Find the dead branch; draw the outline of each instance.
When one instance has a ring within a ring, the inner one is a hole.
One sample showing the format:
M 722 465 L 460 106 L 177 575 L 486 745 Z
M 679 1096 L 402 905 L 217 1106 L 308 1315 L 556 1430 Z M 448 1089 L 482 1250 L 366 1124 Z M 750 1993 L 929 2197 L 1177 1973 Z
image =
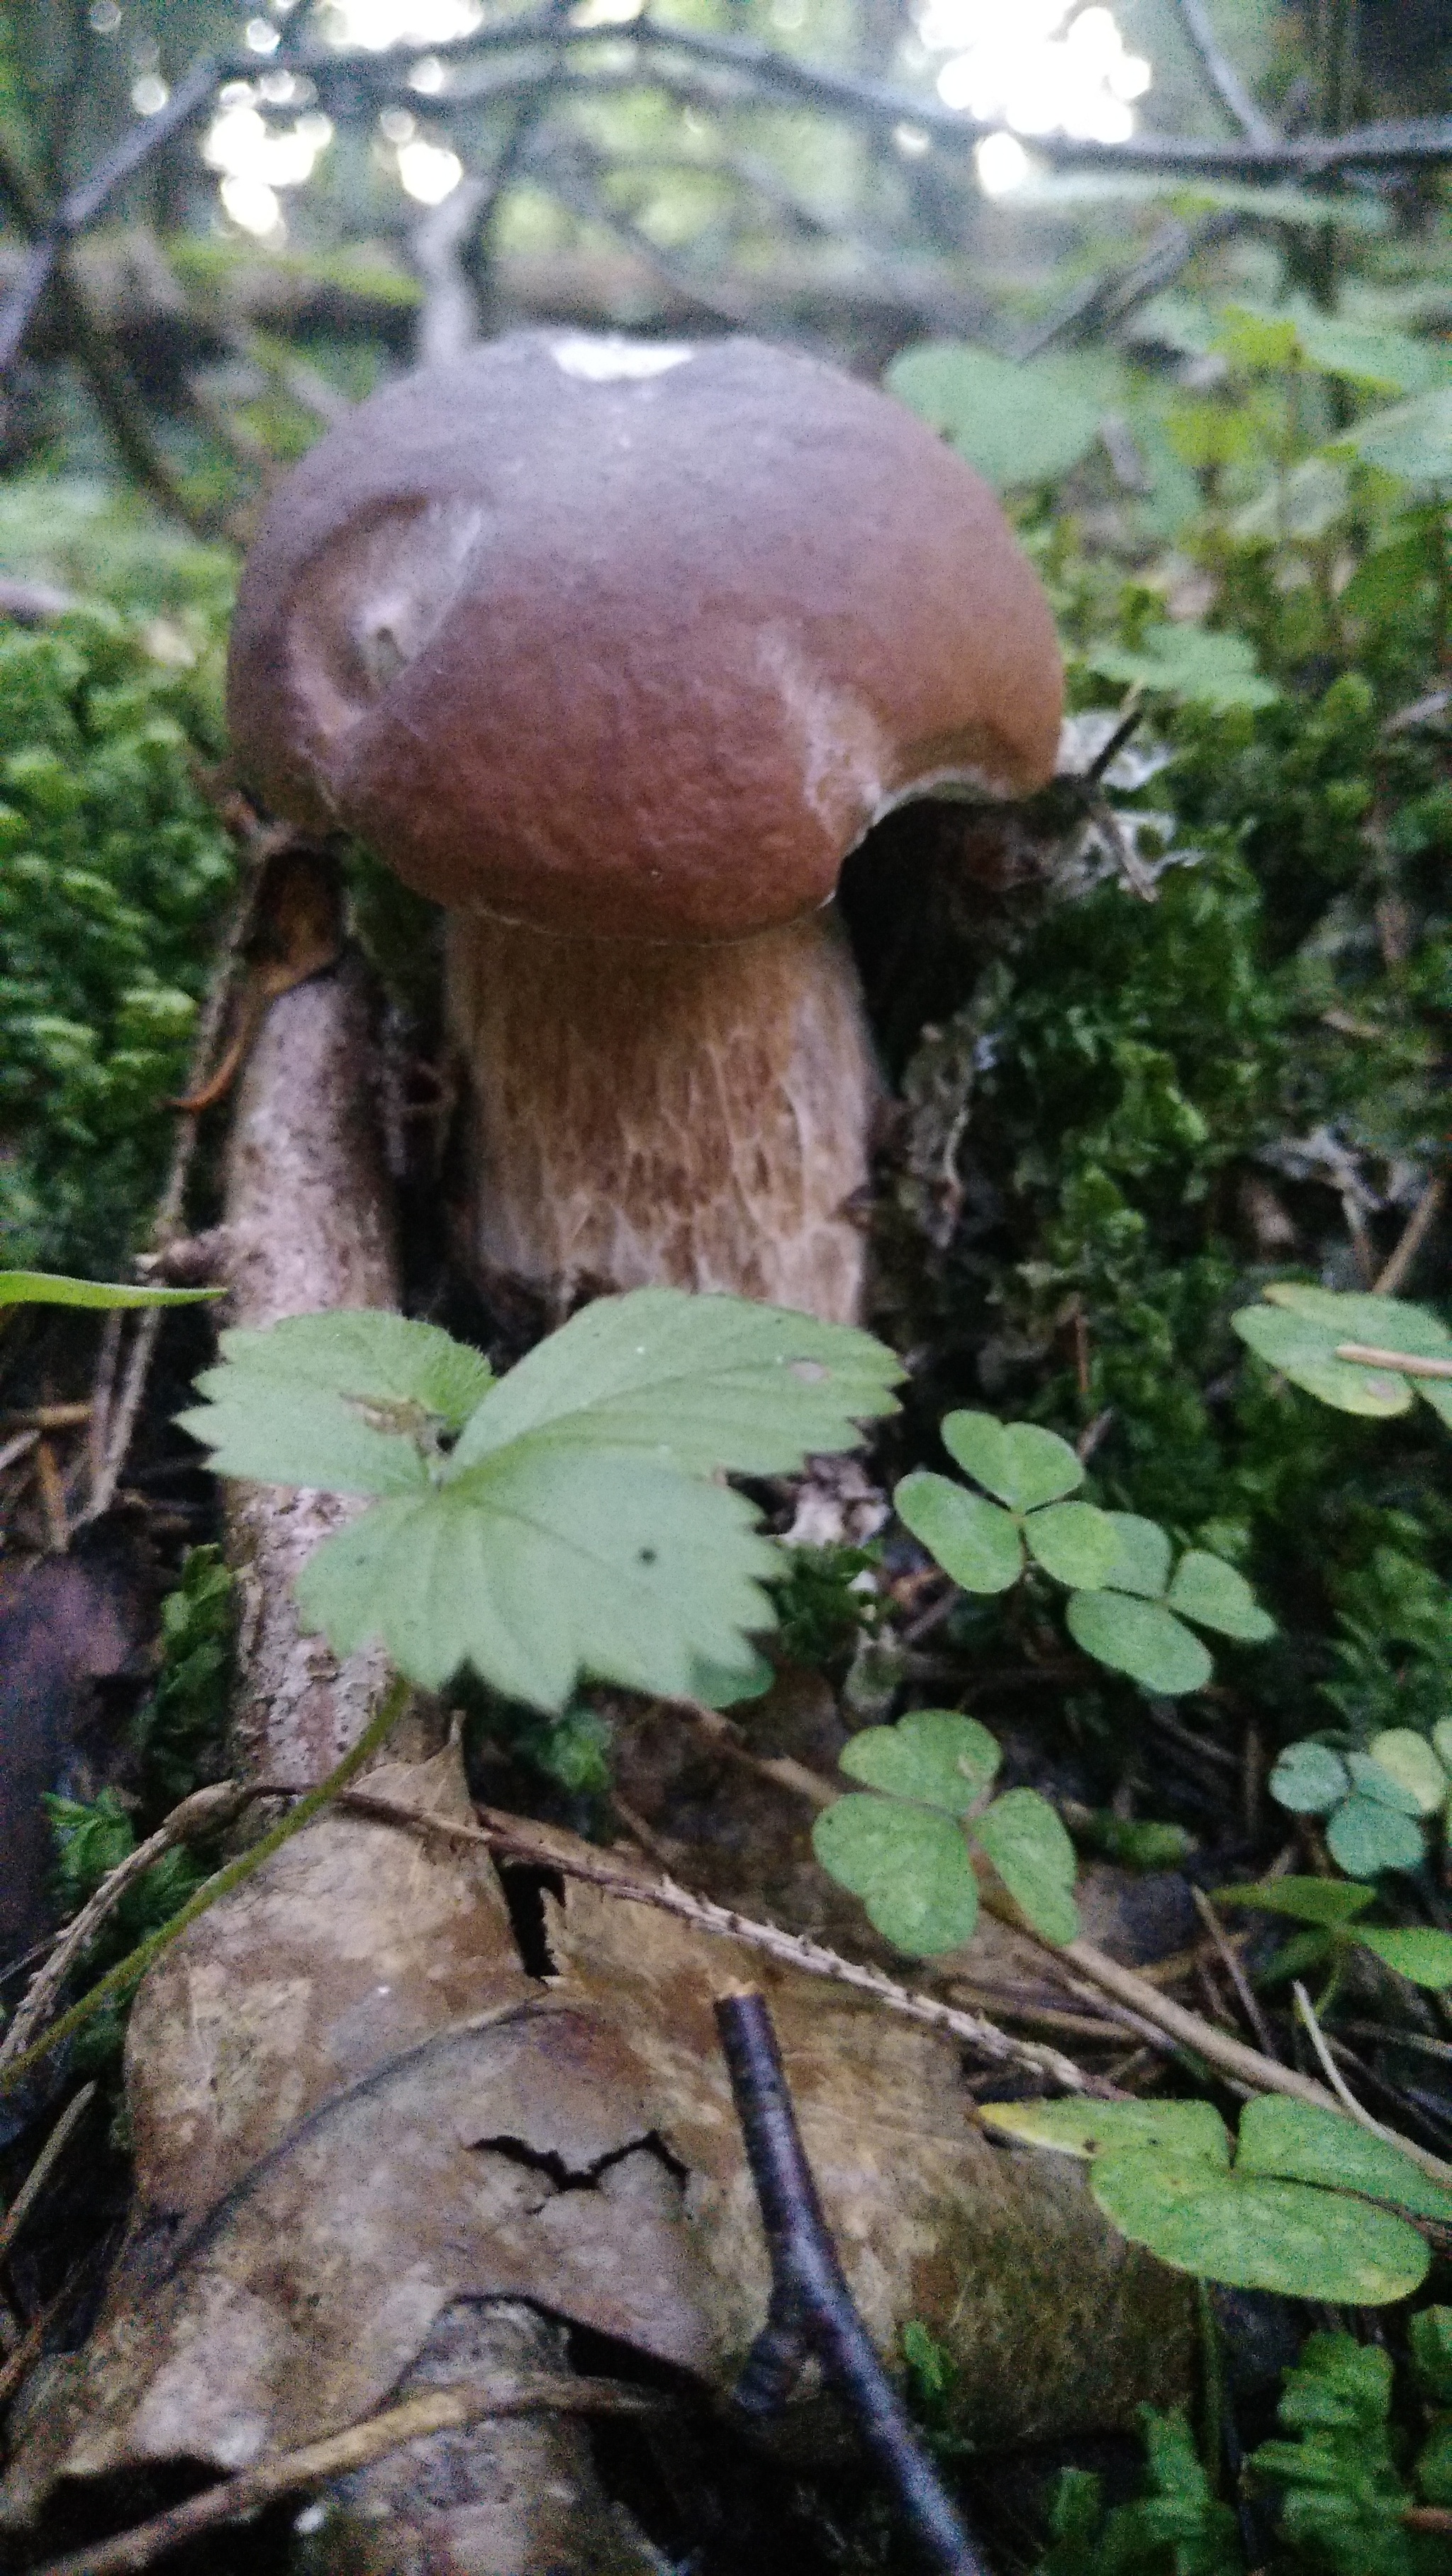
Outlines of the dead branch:
M 49 2563 L 37 2576 L 136 2576 L 159 2558 L 210 2531 L 251 2519 L 281 2499 L 366 2467 L 408 2443 L 451 2429 L 465 2429 L 482 2421 L 533 2413 L 635 2417 L 660 2414 L 672 2401 L 655 2392 L 608 2379 L 558 2378 L 543 2374 L 469 2382 L 415 2396 L 362 2423 L 243 2472 L 134 2528 Z

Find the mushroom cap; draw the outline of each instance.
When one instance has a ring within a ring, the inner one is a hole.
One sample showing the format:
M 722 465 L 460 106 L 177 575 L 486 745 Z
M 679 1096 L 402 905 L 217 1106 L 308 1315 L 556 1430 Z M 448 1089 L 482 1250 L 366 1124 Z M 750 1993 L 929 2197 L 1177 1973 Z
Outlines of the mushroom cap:
M 1053 774 L 1061 711 L 1061 664 L 1047 600 L 988 486 L 897 402 L 806 356 L 744 338 L 675 347 L 542 332 L 513 335 L 389 386 L 325 436 L 275 494 L 247 562 L 231 644 L 229 715 L 243 770 L 272 808 L 309 829 L 351 829 L 424 896 L 562 933 L 655 940 L 735 938 L 801 916 L 831 898 L 844 855 L 893 804 L 953 782 L 995 794 L 1028 792 Z

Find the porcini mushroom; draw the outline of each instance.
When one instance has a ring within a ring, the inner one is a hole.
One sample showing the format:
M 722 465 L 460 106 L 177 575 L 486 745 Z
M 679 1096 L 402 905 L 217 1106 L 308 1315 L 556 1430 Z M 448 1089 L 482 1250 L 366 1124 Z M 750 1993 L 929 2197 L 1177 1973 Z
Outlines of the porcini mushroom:
M 862 1303 L 864 1239 L 849 1202 L 865 1181 L 878 1079 L 851 956 L 832 901 L 844 856 L 895 805 L 939 790 L 1001 798 L 1034 789 L 1053 773 L 1061 706 L 1061 666 L 1044 593 L 985 484 L 896 402 L 805 356 L 739 338 L 691 348 L 528 332 L 392 385 L 327 434 L 275 495 L 247 564 L 233 636 L 229 712 L 244 771 L 276 810 L 311 830 L 348 828 L 448 913 L 448 1013 L 468 1073 L 472 1256 L 484 1281 L 523 1283 L 562 1309 L 582 1292 L 660 1282 L 737 1292 L 848 1320 Z

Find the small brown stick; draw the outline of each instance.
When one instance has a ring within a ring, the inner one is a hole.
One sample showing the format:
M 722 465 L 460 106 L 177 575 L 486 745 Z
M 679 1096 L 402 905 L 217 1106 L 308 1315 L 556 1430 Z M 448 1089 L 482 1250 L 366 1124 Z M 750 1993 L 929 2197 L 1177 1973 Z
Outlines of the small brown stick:
M 834 1804 L 841 1793 L 813 1770 L 789 1757 L 762 1756 L 752 1752 L 737 1725 L 722 1713 L 688 1699 L 666 1703 L 685 1717 L 695 1733 L 726 1758 L 821 1808 Z
M 1105 2088 L 1056 2050 L 1015 2040 L 991 2022 L 898 1985 L 881 1971 L 845 1959 L 823 1946 L 695 1895 L 668 1880 L 652 1881 L 617 1864 L 560 1852 L 551 1841 L 521 1829 L 519 1820 L 484 1808 L 484 1825 L 472 1825 L 398 1807 L 365 1791 L 345 1790 L 334 1801 L 339 1807 L 409 1831 L 480 1843 L 503 1856 L 579 1879 L 625 1900 L 650 1905 L 718 1937 L 734 1940 L 803 1972 L 867 1993 L 887 2008 L 941 2030 L 995 2062 L 1013 2062 L 1069 2092 L 1102 2095 Z
M 1405 2510 L 1400 2517 L 1401 2524 L 1406 2529 L 1423 2532 L 1452 2534 L 1452 2508 L 1431 2506 L 1414 2506 Z
M 605 2379 L 559 2379 L 540 2374 L 461 2383 L 413 2397 L 362 2423 L 246 2470 L 131 2529 L 51 2562 L 36 2576 L 136 2576 L 165 2554 L 206 2532 L 251 2519 L 272 2504 L 299 2491 L 357 2471 L 414 2440 L 482 2422 L 531 2412 L 642 2417 L 663 2412 L 672 2402 L 656 2392 Z
M 35 1448 L 41 1436 L 38 1431 L 28 1430 L 18 1433 L 0 1446 L 0 1473 L 17 1462 Z
M 1445 1175 L 1440 1173 L 1433 1176 L 1421 1194 L 1399 1240 L 1385 1266 L 1374 1282 L 1373 1294 L 1393 1296 L 1401 1286 L 1442 1205 L 1446 1190 Z
M 121 1310 L 113 1310 L 105 1316 L 95 1372 L 87 1432 L 87 1462 L 90 1490 L 93 1495 L 105 1464 L 120 1347 L 122 1319 Z
M 1452 1379 L 1452 1360 L 1432 1358 L 1373 1345 L 1349 1341 L 1336 1347 L 1335 1356 L 1339 1359 L 1363 1367 L 1391 1370 L 1410 1377 L 1446 1382 Z
M 1234 1947 L 1228 1938 L 1216 1910 L 1202 1889 L 1195 1887 L 1192 1891 L 1193 1900 L 1229 1978 L 1254 2036 L 1268 2058 L 1279 2060 L 1280 2054 L 1269 2025 Z
M 1 1418 L 7 1423 L 48 1432 L 77 1428 L 90 1420 L 92 1407 L 89 1402 L 40 1404 L 30 1408 L 7 1410 Z
M 65 1501 L 64 1487 L 51 1441 L 43 1433 L 39 1438 L 35 1454 L 36 1477 L 46 1531 L 47 1549 L 53 1553 L 63 1553 L 67 1547 L 70 1533 Z
M 67 2275 L 60 2288 L 29 2323 L 21 2339 L 0 2368 L 0 2410 L 8 2405 L 40 2355 L 49 2329 L 68 2303 L 82 2274 L 84 2263 L 77 2263 Z
M 0 2069 L 20 2055 L 45 2023 L 76 1961 L 92 1943 L 103 1923 L 128 1891 L 168 1849 L 222 1830 L 233 1821 L 252 1794 L 228 1782 L 197 1791 L 179 1804 L 147 1840 L 138 1846 L 111 1871 L 67 1927 L 18 2006 L 0 2045 Z
M 110 1408 L 104 1457 L 92 1476 L 89 1500 L 78 1521 L 78 1527 L 103 1515 L 113 1500 L 138 1419 L 164 1310 L 155 1306 L 142 1312 L 135 1330 L 119 1397 Z M 246 866 L 215 974 L 198 1020 L 188 1071 L 188 1093 L 202 1085 L 223 1023 L 240 954 L 247 937 L 267 855 L 267 841 L 259 834 Z M 177 1231 L 198 1134 L 195 1116 L 179 1127 L 153 1229 L 153 1244 L 162 1249 Z
M 0 2262 L 4 2261 L 44 2191 L 54 2171 L 96 2095 L 96 2084 L 88 2081 L 73 2098 L 51 2132 L 0 2224 Z

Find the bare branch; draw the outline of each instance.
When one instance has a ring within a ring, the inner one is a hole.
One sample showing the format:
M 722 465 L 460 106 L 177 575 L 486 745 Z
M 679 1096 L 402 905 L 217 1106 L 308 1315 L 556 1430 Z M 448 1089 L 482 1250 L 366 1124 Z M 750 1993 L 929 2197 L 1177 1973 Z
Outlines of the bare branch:
M 1239 131 L 1253 143 L 1268 145 L 1279 140 L 1277 128 L 1262 112 L 1249 90 L 1216 39 L 1205 0 L 1176 0 L 1179 17 L 1186 35 L 1215 96 Z

